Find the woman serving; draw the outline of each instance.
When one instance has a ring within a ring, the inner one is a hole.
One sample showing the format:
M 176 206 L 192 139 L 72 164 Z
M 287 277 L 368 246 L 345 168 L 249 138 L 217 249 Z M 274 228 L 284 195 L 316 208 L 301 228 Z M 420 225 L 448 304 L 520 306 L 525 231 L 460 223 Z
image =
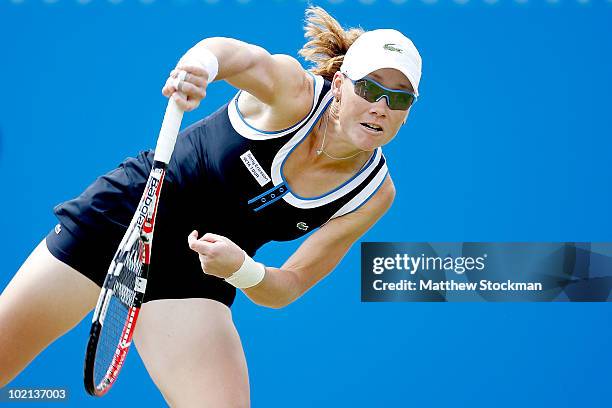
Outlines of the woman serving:
M 241 89 L 235 97 L 213 114 L 187 128 L 179 135 L 160 200 L 148 285 L 134 341 L 150 375 L 170 405 L 249 406 L 248 372 L 240 340 L 233 323 L 230 308 L 238 287 L 256 304 L 276 308 L 290 304 L 332 271 L 351 246 L 391 207 L 395 192 L 381 147 L 391 141 L 404 123 L 417 96 L 421 70 L 421 57 L 411 41 L 396 30 L 345 30 L 321 8 L 308 8 L 306 32 L 309 41 L 299 53 L 316 65 L 308 72 L 290 55 L 271 55 L 260 47 L 229 38 L 211 38 L 201 41 L 182 58 L 161 92 L 174 98 L 184 111 L 194 110 L 205 96 L 207 85 L 221 79 Z M 0 297 L 0 386 L 8 383 L 46 346 L 76 325 L 94 307 L 109 264 L 139 200 L 152 165 L 153 152 L 143 152 L 97 180 L 78 197 L 54 208 L 60 223 L 31 254 Z M 263 266 L 252 259 L 258 248 L 271 241 L 292 240 L 312 233 L 281 267 Z M 189 64 L 195 58 L 202 64 Z

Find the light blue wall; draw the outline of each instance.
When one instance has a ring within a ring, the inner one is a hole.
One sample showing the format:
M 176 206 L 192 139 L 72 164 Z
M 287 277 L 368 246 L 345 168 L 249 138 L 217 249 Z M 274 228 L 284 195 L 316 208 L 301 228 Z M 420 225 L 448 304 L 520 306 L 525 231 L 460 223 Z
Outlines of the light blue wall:
M 612 0 L 394 1 L 355 1 L 320 2 L 345 25 L 398 28 L 414 39 L 425 61 L 420 98 L 406 126 L 385 150 L 398 195 L 392 210 L 363 238 L 368 241 L 612 241 L 612 104 Z M 359 247 L 354 247 L 335 272 L 297 302 L 280 311 L 256 307 L 240 294 L 233 310 L 249 362 L 253 407 L 609 407 L 612 312 L 608 304 L 362 304 L 359 300 Z M 0 173 L 2 177 L 0 208 L 1 254 L 0 287 L 4 287 L 37 242 L 55 225 L 52 206 L 76 195 L 97 176 L 154 143 L 165 104 L 160 89 L 178 57 L 195 42 L 206 36 L 229 36 L 262 45 L 271 52 L 296 55 L 304 40 L 301 25 L 305 1 L 156 1 L 150 4 L 134 1 L 80 3 L 76 1 L 1 0 L 0 5 Z M 85 395 L 82 386 L 82 364 L 90 318 L 50 347 L 16 379 L 12 386 L 66 386 L 71 392 L 70 406 L 122 404 L 144 400 L 155 405 L 163 402 L 134 351 L 116 387 L 100 402 Z M 216 109 L 234 93 L 228 85 L 212 85 L 205 104 L 185 119 L 188 124 Z M 263 247 L 257 260 L 279 266 L 297 243 Z

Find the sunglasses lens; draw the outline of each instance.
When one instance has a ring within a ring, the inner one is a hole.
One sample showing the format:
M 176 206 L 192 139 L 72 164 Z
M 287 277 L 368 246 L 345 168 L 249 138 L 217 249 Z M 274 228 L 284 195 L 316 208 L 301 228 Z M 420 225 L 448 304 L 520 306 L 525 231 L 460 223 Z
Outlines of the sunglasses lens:
M 374 82 L 364 78 L 364 79 L 355 82 L 355 93 L 369 102 L 373 103 L 377 101 L 382 97 L 386 97 L 389 108 L 393 110 L 408 110 L 416 98 L 411 94 L 406 92 L 386 90 Z
M 369 90 L 368 89 L 368 85 L 369 87 L 368 81 L 364 80 L 359 80 L 361 81 L 356 81 L 354 84 L 354 89 L 356 94 L 370 102 L 372 102 Z
M 384 95 L 385 91 L 385 90 L 380 87 L 375 83 L 367 80 L 365 80 L 365 94 L 364 98 L 370 102 L 376 102 L 380 97 Z
M 391 95 L 389 99 L 389 105 L 390 109 L 397 110 L 408 110 L 414 101 L 415 99 L 413 95 L 406 93 L 402 93 L 398 92 Z

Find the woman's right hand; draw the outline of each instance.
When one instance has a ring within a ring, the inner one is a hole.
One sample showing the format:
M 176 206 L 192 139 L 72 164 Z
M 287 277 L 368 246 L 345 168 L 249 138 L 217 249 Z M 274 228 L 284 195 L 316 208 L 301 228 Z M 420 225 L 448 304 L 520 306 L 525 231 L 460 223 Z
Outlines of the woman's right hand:
M 179 62 L 176 68 L 172 70 L 162 90 L 163 96 L 170 97 L 176 93 L 175 98 L 177 104 L 183 111 L 188 112 L 194 110 L 199 106 L 200 102 L 206 95 L 206 90 L 208 82 L 208 74 L 204 68 Z

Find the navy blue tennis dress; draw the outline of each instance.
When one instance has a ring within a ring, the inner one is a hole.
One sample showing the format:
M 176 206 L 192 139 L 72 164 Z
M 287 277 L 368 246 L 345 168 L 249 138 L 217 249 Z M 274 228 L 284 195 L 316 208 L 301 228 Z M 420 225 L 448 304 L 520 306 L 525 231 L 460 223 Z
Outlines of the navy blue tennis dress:
M 187 247 L 187 236 L 195 229 L 201 234 L 212 232 L 229 238 L 251 256 L 267 242 L 294 240 L 321 226 L 330 220 L 355 210 L 368 200 L 382 184 L 388 171 L 381 148 L 377 149 L 361 170 L 345 183 L 322 196 L 305 198 L 293 193 L 283 174 L 283 165 L 288 156 L 308 135 L 332 100 L 329 82 L 318 76 L 313 76 L 315 89 L 312 109 L 302 121 L 282 131 L 266 132 L 255 129 L 245 122 L 238 108 L 238 95 L 216 112 L 183 130 L 178 138 L 162 190 L 156 223 L 151 263 L 145 301 L 169 298 L 205 298 L 214 299 L 230 306 L 235 298 L 235 288 L 222 279 L 202 273 L 197 254 Z M 58 205 L 54 211 L 60 223 L 47 237 L 47 245 L 52 254 L 101 286 L 104 280 L 108 266 L 138 204 L 152 165 L 154 152 L 148 151 L 126 160 L 116 169 L 98 179 L 76 198 Z

